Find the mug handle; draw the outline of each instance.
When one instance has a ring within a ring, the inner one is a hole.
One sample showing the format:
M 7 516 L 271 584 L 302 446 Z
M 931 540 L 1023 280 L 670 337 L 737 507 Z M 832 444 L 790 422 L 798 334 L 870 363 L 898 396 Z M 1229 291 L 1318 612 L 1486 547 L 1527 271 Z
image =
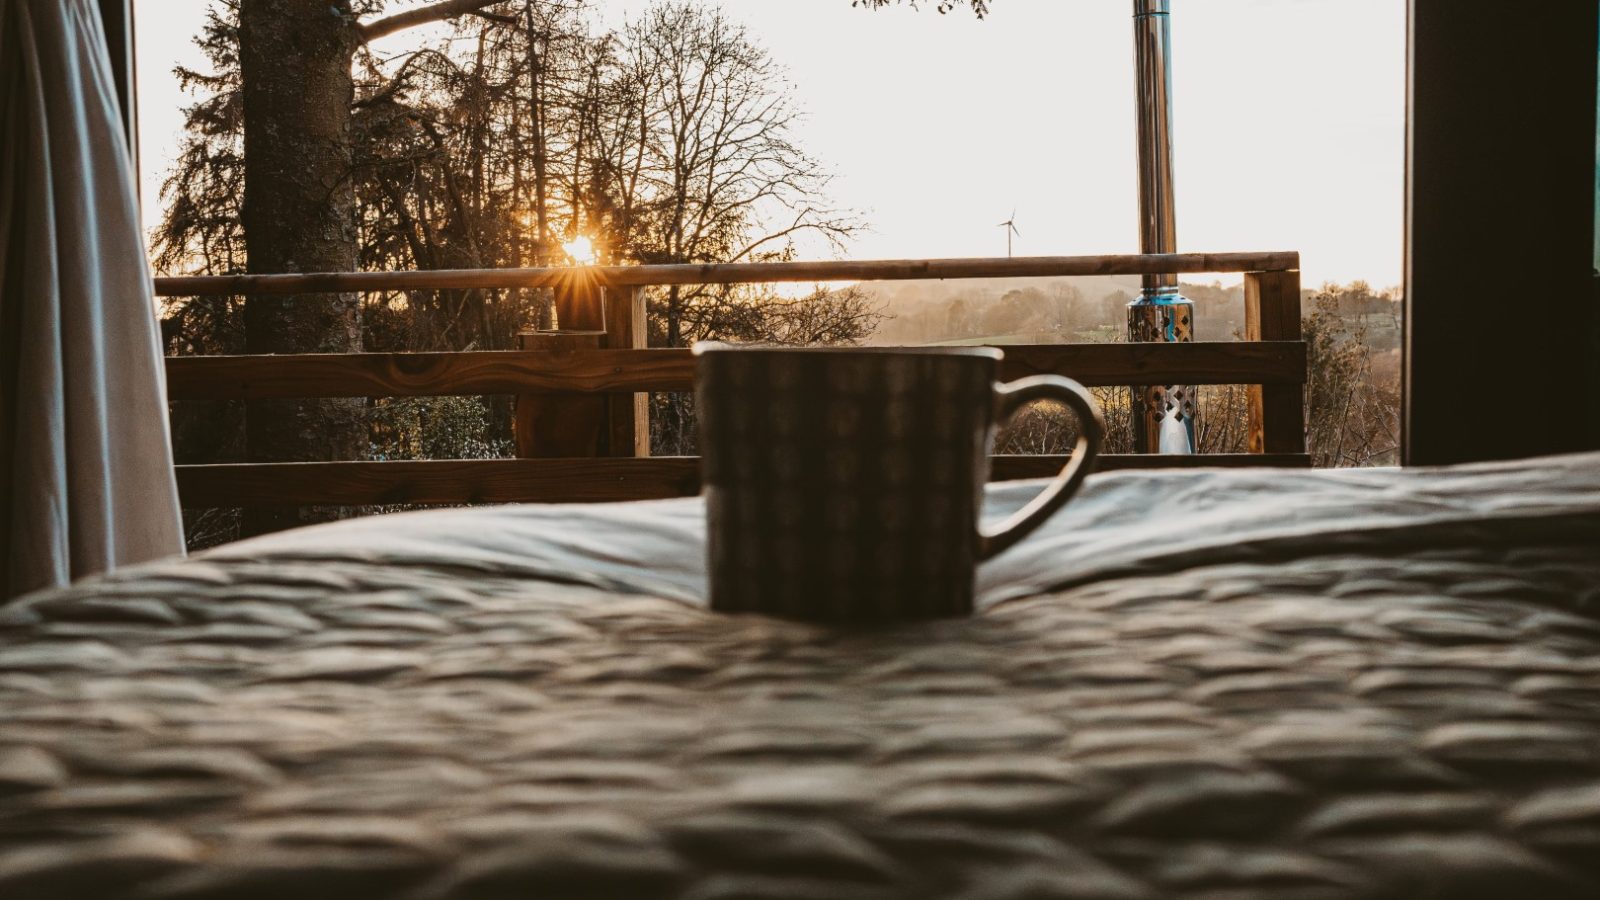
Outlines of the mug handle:
M 1064 505 L 1076 493 L 1089 473 L 1101 449 L 1105 433 L 1104 420 L 1088 391 L 1076 381 L 1055 375 L 1038 375 L 995 386 L 999 423 L 1004 424 L 1024 405 L 1035 400 L 1050 399 L 1062 402 L 1072 410 L 1078 420 L 1080 432 L 1074 454 L 1069 462 L 1044 491 L 991 532 L 979 527 L 977 534 L 979 560 L 986 560 L 1009 548 L 1033 531 Z

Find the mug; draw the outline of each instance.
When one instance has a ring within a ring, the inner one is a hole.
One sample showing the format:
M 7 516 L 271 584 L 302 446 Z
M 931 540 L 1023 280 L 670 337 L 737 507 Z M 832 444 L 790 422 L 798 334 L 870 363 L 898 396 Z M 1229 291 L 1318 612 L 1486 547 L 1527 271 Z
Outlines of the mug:
M 703 342 L 696 346 L 696 395 L 706 512 L 711 608 L 835 623 L 875 623 L 963 615 L 973 610 L 976 565 L 1015 544 L 1066 503 L 1082 484 L 1100 450 L 1105 425 L 1089 393 L 1076 381 L 1048 374 L 997 384 L 1001 351 L 990 347 L 850 349 L 753 348 Z M 1033 400 L 1057 400 L 1073 410 L 1081 426 L 1075 455 L 1043 493 L 992 531 L 979 522 L 996 425 Z

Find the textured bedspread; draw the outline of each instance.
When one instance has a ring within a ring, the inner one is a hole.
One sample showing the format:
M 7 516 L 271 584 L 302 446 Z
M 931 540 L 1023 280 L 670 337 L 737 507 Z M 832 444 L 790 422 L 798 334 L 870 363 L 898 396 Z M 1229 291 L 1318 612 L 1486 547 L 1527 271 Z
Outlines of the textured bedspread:
M 1133 473 L 1102 476 L 1044 532 L 983 571 L 987 610 L 970 619 L 854 633 L 703 611 L 694 501 L 599 507 L 528 507 L 418 513 L 309 529 L 118 574 L 0 607 L 0 898 L 54 898 L 817 897 L 1109 898 L 1600 897 L 1600 455 L 1434 471 Z M 1037 484 L 994 489 L 995 510 L 1022 503 Z

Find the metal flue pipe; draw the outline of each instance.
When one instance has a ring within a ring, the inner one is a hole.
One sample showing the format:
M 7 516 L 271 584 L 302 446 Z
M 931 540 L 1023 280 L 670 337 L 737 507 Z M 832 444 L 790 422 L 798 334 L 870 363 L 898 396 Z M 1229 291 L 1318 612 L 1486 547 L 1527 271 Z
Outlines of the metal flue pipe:
M 1135 0 L 1135 55 L 1137 71 L 1137 109 L 1141 253 L 1162 254 L 1175 252 L 1177 243 L 1172 138 L 1172 91 L 1170 45 L 1170 0 Z M 1150 297 L 1177 290 L 1176 275 L 1149 275 L 1144 278 L 1145 296 Z
M 1141 252 L 1147 254 L 1174 254 L 1177 246 L 1172 129 L 1172 85 L 1170 39 L 1170 0 L 1134 0 L 1135 54 L 1137 73 L 1138 150 L 1140 203 Z M 1195 451 L 1197 399 L 1195 386 L 1137 386 L 1133 390 L 1134 451 L 1141 452 L 1186 453 Z M 1130 342 L 1184 342 L 1193 340 L 1194 304 L 1180 295 L 1177 275 L 1145 275 L 1140 296 L 1127 307 Z

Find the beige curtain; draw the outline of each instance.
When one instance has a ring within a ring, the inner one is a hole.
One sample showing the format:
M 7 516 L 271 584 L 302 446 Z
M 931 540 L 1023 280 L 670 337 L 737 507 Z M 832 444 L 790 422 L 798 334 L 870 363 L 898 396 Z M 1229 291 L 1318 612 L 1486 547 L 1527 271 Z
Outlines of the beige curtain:
M 181 524 L 172 466 L 158 325 L 137 210 L 134 179 L 101 24 L 93 0 L 0 0 L 0 480 L 5 518 L 0 521 L 0 600 L 113 567 L 183 552 Z

